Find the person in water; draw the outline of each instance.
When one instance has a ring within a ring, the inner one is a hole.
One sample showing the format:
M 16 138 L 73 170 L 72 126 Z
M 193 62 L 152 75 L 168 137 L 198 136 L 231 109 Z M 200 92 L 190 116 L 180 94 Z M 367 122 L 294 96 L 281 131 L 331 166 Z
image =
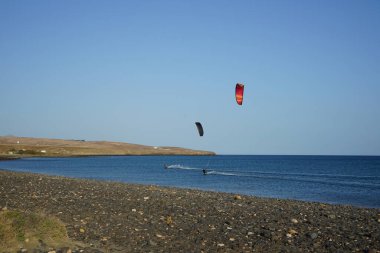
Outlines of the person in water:
M 206 169 L 203 169 L 203 174 L 206 175 L 207 173 Z

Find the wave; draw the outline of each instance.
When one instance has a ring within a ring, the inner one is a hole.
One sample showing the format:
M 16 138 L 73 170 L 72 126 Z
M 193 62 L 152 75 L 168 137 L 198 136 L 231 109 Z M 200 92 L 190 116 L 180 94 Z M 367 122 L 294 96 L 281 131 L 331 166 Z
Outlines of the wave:
M 166 165 L 166 168 L 169 169 L 175 169 L 190 170 L 204 170 L 200 168 L 199 168 L 184 166 L 179 164 L 175 164 L 173 165 Z

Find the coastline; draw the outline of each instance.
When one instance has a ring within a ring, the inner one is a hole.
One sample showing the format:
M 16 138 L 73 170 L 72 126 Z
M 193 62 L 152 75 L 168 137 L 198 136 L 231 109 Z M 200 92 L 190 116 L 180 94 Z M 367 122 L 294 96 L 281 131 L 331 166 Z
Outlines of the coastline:
M 16 160 L 21 158 L 23 157 L 17 157 L 3 156 L 0 155 L 0 161 L 11 160 Z
M 288 200 L 271 199 L 224 193 L 195 190 L 78 179 L 0 170 L 0 208 L 14 209 L 41 212 L 57 217 L 65 224 L 70 238 L 88 245 L 101 252 L 268 252 L 338 252 L 336 251 L 380 252 L 380 209 L 373 209 Z

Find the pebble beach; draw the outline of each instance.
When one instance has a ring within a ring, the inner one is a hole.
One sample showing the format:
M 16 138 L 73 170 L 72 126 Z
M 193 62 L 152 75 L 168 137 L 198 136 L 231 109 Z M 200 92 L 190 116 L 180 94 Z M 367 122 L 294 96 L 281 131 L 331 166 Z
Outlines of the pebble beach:
M 265 198 L 224 193 L 174 188 L 78 179 L 0 170 L 0 209 L 14 209 L 31 212 L 42 212 L 58 218 L 65 224 L 69 238 L 82 243 L 82 246 L 74 247 L 69 251 L 76 252 L 380 252 L 380 210 L 348 206 Z

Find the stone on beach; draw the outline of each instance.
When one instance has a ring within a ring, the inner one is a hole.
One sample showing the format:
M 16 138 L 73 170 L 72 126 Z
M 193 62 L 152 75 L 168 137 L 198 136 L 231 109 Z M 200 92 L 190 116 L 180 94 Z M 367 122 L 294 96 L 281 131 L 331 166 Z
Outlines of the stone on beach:
M 317 233 L 312 233 L 310 234 L 309 235 L 311 239 L 316 239 L 318 237 Z
M 298 220 L 294 218 L 292 218 L 291 221 L 292 223 L 297 224 L 298 222 Z
M 243 198 L 239 195 L 235 195 L 234 198 L 236 200 L 241 200 Z

